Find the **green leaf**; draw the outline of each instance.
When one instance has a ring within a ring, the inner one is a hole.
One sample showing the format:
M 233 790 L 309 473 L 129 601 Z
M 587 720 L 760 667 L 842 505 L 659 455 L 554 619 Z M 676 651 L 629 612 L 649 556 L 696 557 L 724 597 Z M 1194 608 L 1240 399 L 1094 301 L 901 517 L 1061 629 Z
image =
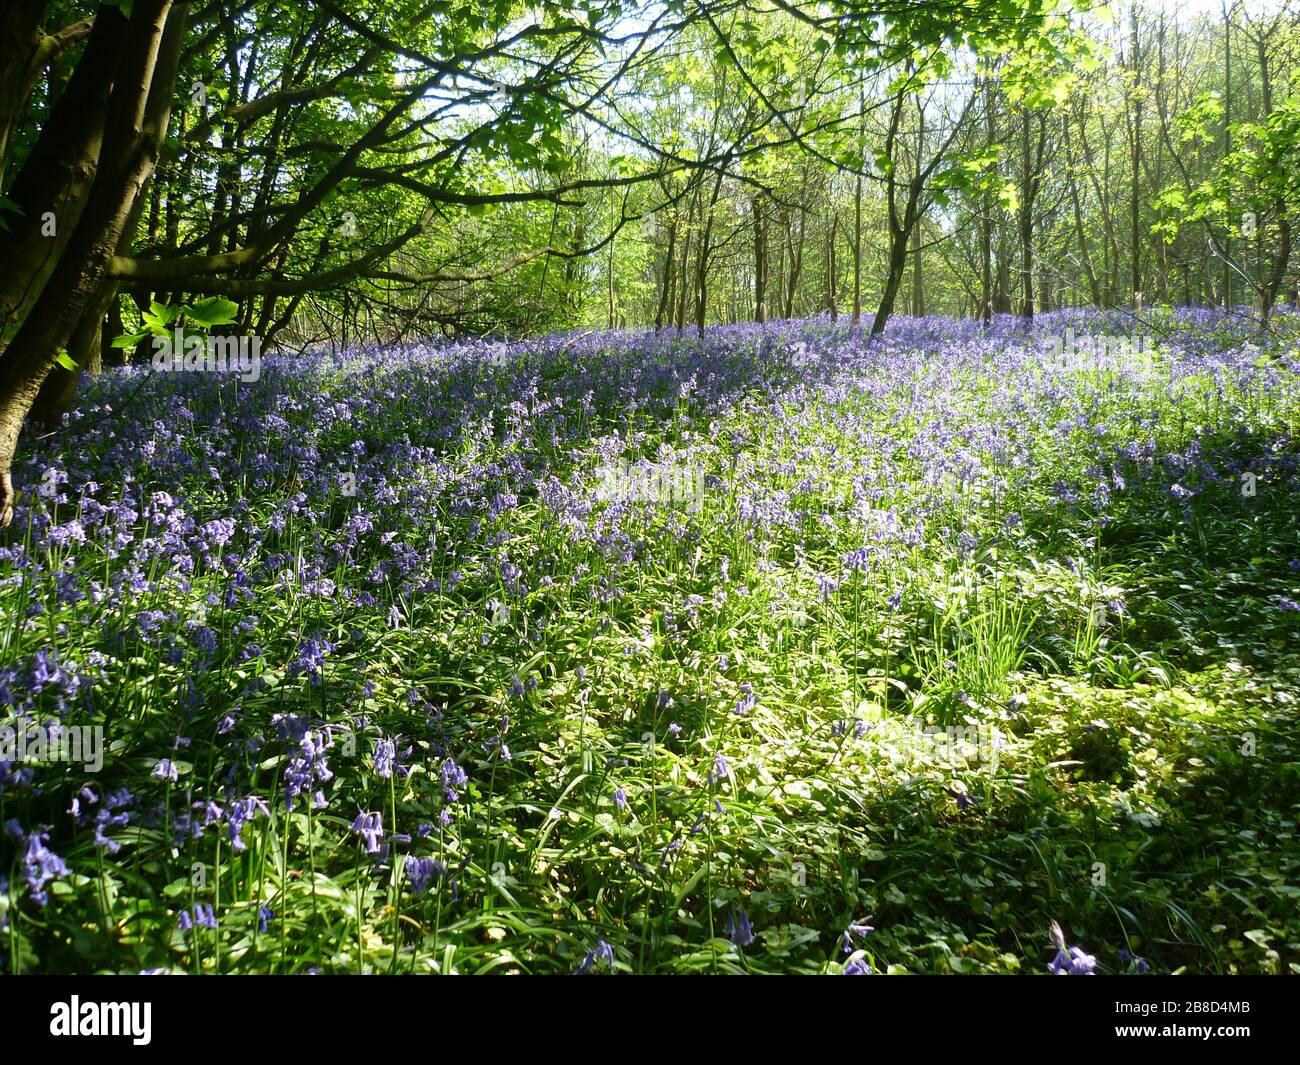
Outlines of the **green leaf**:
M 161 321 L 163 325 L 169 325 L 174 321 L 180 309 L 152 300 L 149 313 Z
M 190 321 L 197 325 L 208 327 L 232 323 L 238 311 L 238 304 L 219 296 L 212 296 L 184 308 L 184 312 Z
M 111 346 L 115 348 L 126 349 L 134 348 L 139 342 L 151 334 L 147 331 L 132 333 L 119 336 L 112 341 Z
M 79 368 L 78 364 L 71 357 L 65 349 L 58 351 L 55 361 L 58 365 L 69 371 L 76 372 Z

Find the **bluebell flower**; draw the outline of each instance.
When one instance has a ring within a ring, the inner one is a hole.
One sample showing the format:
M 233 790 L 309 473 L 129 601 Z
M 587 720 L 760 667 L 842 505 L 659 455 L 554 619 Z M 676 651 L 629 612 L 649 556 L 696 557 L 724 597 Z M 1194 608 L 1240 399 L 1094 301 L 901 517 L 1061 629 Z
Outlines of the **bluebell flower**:
M 1096 957 L 1086 954 L 1078 945 L 1067 949 L 1063 932 L 1058 923 L 1052 921 L 1051 936 L 1053 943 L 1057 948 L 1057 954 L 1047 969 L 1055 975 L 1095 975 Z
M 290 663 L 287 671 L 289 676 L 304 674 L 308 677 L 310 683 L 315 684 L 319 683 L 324 666 L 326 657 L 335 650 L 335 645 L 318 635 L 313 635 L 303 642 L 295 659 Z
M 48 903 L 48 885 L 51 881 L 68 876 L 70 871 L 63 859 L 48 848 L 49 837 L 48 826 L 38 827 L 29 832 L 24 832 L 17 820 L 11 819 L 5 822 L 6 831 L 22 844 L 22 870 L 32 900 L 42 907 Z
M 861 938 L 874 931 L 874 927 L 863 923 L 850 923 L 842 935 L 842 945 L 843 953 L 850 954 L 853 949 L 853 936 Z
M 757 704 L 758 700 L 752 689 L 752 685 L 747 683 L 741 685 L 740 688 L 742 695 L 735 708 L 735 714 L 742 716 L 749 714 Z
M 602 939 L 598 939 L 596 947 L 586 952 L 585 956 L 575 971 L 575 975 L 581 975 L 590 973 L 603 964 L 612 970 L 615 963 L 615 957 L 611 946 Z
M 94 843 L 96 848 L 106 851 L 110 856 L 120 852 L 122 845 L 116 840 L 106 835 L 106 831 L 111 828 L 124 827 L 129 823 L 129 816 L 125 813 L 114 813 L 110 808 L 104 808 L 97 811 L 94 822 Z
M 248 797 L 231 801 L 228 805 L 225 814 L 233 850 L 238 853 L 244 851 L 246 847 L 241 835 L 244 825 L 250 822 L 257 814 L 270 815 L 264 801 L 256 797 Z
M 738 915 L 729 916 L 725 925 L 725 931 L 728 938 L 737 946 L 743 948 L 753 943 L 755 938 L 749 916 L 746 911 L 740 910 Z
M 380 841 L 383 836 L 382 815 L 377 812 L 362 812 L 357 816 L 350 829 L 363 838 L 365 852 L 369 854 L 377 854 L 380 850 Z
M 397 754 L 395 741 L 389 739 L 382 739 L 376 745 L 372 763 L 374 769 L 378 776 L 386 779 L 392 776 Z
M 311 730 L 306 719 L 295 715 L 284 715 L 273 718 L 282 735 L 296 742 L 296 747 L 288 761 L 284 772 L 286 808 L 292 811 L 296 799 L 305 792 L 313 791 L 313 807 L 322 808 L 327 804 L 320 786 L 334 778 L 327 760 L 327 751 L 333 745 L 329 728 L 317 731 Z
M 865 547 L 841 554 L 841 562 L 844 568 L 849 571 L 855 570 L 864 572 L 870 568 L 875 549 Z
M 822 602 L 828 602 L 833 594 L 839 587 L 839 581 L 827 574 L 819 573 L 816 576 L 819 596 Z
M 446 867 L 442 862 L 430 857 L 423 857 L 407 856 L 405 860 L 405 872 L 411 884 L 413 894 L 419 896 L 427 890 L 431 882 L 437 879 L 442 879 L 446 874 Z
M 181 931 L 189 931 L 194 928 L 199 927 L 214 929 L 219 928 L 212 904 L 196 903 L 192 910 L 182 910 L 178 916 L 178 926 Z
M 468 780 L 467 775 L 463 769 L 455 763 L 452 759 L 448 758 L 442 764 L 440 771 L 440 776 L 446 798 L 450 802 L 456 802 L 459 797 L 458 789 L 464 787 Z

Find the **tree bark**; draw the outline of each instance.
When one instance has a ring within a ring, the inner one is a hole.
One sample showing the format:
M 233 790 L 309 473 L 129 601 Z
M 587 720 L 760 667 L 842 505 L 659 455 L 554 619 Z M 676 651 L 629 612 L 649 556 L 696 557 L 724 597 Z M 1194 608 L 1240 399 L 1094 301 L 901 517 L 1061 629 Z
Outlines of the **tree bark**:
M 108 268 L 137 201 L 158 159 L 167 126 L 188 6 L 173 10 L 170 0 L 137 0 L 116 64 L 99 162 L 86 204 L 65 248 L 14 337 L 0 356 L 0 524 L 12 517 L 13 489 L 11 467 L 21 427 L 56 359 L 102 291 Z M 111 9 L 103 8 L 98 17 L 103 20 L 122 18 Z

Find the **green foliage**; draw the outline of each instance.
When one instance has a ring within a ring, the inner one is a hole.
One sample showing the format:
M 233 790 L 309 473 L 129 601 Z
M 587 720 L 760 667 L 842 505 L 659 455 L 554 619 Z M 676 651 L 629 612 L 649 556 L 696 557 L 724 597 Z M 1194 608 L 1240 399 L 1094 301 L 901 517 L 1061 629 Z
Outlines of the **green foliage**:
M 0 231 L 6 231 L 10 229 L 9 225 L 5 218 L 5 213 L 16 214 L 23 214 L 22 210 L 20 206 L 7 196 L 0 194 Z
M 149 309 L 141 313 L 141 330 L 117 336 L 112 342 L 113 348 L 134 349 L 141 341 L 150 337 L 171 339 L 179 328 L 182 340 L 192 336 L 207 336 L 207 331 L 216 326 L 229 324 L 236 321 L 239 305 L 222 297 L 212 296 L 187 305 L 169 306 L 153 300 Z
M 1290 97 L 1273 110 L 1263 123 L 1234 123 L 1231 127 L 1232 149 L 1216 161 L 1210 176 L 1186 191 L 1181 185 L 1169 185 L 1156 200 L 1164 215 L 1153 227 L 1153 231 L 1171 243 L 1184 225 L 1193 222 L 1210 222 L 1236 229 L 1246 213 L 1254 216 L 1249 235 L 1254 236 L 1254 228 L 1276 222 L 1281 215 L 1291 216 L 1300 197 L 1300 97 Z M 1217 94 L 1203 94 L 1179 119 L 1176 126 L 1183 140 L 1203 144 L 1211 138 L 1211 125 L 1222 116 L 1222 106 Z

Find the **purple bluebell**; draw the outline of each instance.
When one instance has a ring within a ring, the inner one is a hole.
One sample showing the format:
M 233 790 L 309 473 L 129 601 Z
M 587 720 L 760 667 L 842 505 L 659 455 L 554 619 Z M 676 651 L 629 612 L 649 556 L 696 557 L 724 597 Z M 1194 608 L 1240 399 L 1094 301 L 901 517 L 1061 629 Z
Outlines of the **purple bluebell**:
M 585 956 L 575 971 L 577 975 L 589 974 L 603 964 L 612 970 L 615 963 L 615 958 L 612 947 L 603 939 L 598 939 L 596 947 L 586 952 Z
M 744 910 L 740 910 L 737 914 L 728 917 L 725 926 L 725 932 L 728 938 L 737 946 L 742 948 L 751 944 L 756 940 L 748 913 Z
M 367 854 L 377 854 L 380 850 L 380 842 L 384 834 L 382 822 L 382 815 L 378 812 L 361 812 L 351 825 L 351 830 L 362 838 L 364 849 Z
M 1058 923 L 1052 922 L 1050 930 L 1052 943 L 1057 947 L 1057 954 L 1047 968 L 1053 975 L 1095 975 L 1096 957 L 1086 954 L 1079 945 L 1067 948 L 1063 932 Z
M 418 896 L 426 892 L 431 883 L 446 876 L 447 869 L 443 863 L 431 857 L 417 857 L 408 855 L 405 860 L 405 871 L 414 895 Z

